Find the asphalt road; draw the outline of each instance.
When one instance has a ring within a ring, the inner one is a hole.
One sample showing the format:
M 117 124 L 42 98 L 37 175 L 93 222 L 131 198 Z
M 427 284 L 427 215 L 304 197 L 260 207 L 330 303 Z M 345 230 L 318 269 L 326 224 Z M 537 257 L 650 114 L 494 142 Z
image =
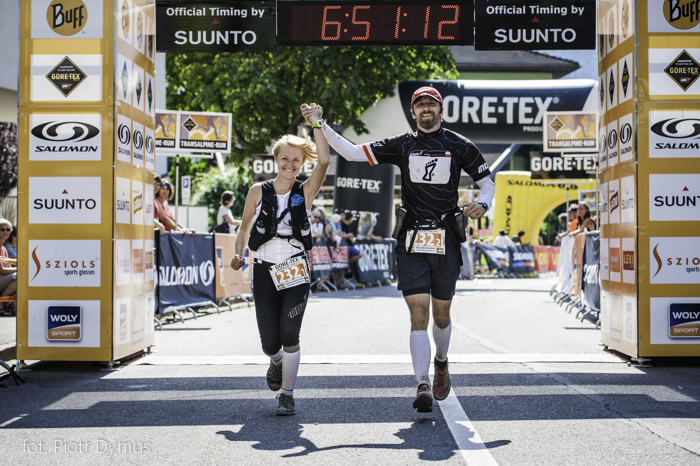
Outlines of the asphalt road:
M 417 414 L 410 405 L 416 390 L 408 348 L 409 313 L 394 286 L 311 296 L 301 336 L 302 360 L 296 391 L 297 415 L 286 418 L 275 417 L 276 400 L 263 381 L 267 363 L 261 352 L 253 308 L 244 308 L 166 325 L 156 336 L 156 353 L 109 373 L 89 363 L 35 363 L 32 371 L 22 374 L 27 383 L 19 388 L 5 381 L 0 387 L 0 463 L 18 465 L 79 464 L 289 464 L 378 465 L 432 462 L 478 465 L 619 465 L 700 464 L 700 379 L 696 362 L 654 363 L 653 367 L 628 367 L 625 360 L 604 351 L 592 322 L 580 322 L 554 303 L 547 292 L 554 282 L 548 279 L 459 281 L 453 308 L 453 329 L 450 354 L 453 393 L 430 414 Z

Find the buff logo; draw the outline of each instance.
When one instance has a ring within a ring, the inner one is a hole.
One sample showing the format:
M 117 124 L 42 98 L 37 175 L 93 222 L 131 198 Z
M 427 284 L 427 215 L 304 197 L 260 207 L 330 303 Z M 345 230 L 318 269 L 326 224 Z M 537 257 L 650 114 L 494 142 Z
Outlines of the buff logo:
M 676 338 L 700 337 L 700 303 L 671 303 L 669 306 L 669 337 Z
M 675 28 L 683 30 L 688 30 L 700 24 L 700 0 L 665 0 L 663 3 L 663 13 L 666 20 L 669 24 Z
M 83 28 L 87 21 L 88 13 L 86 6 L 81 0 L 54 0 L 49 6 L 47 13 L 47 21 L 54 32 L 64 36 L 71 36 L 80 32 Z
M 79 341 L 81 338 L 82 325 L 81 318 L 81 308 L 78 306 L 49 306 L 47 310 L 47 341 Z

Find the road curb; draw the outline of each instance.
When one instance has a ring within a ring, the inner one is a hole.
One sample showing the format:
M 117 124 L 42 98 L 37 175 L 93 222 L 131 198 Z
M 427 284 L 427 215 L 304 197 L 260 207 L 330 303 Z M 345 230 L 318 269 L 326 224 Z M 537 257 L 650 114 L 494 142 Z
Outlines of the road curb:
M 16 347 L 16 343 L 9 343 L 11 344 L 0 345 L 0 360 L 7 361 L 16 359 L 16 353 L 17 355 Z

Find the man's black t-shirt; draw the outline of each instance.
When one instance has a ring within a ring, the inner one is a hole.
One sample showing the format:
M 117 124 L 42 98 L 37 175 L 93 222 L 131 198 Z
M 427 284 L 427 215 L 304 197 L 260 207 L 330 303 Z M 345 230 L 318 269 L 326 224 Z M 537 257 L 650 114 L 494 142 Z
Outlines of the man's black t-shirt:
M 490 170 L 478 148 L 468 139 L 452 131 L 441 128 L 437 132 L 426 133 L 419 130 L 415 133 L 408 133 L 362 145 L 371 165 L 379 163 L 389 163 L 398 166 L 401 172 L 402 188 L 402 205 L 412 213 L 424 219 L 440 220 L 443 215 L 453 212 L 457 209 L 460 174 L 463 169 L 475 182 L 490 175 Z

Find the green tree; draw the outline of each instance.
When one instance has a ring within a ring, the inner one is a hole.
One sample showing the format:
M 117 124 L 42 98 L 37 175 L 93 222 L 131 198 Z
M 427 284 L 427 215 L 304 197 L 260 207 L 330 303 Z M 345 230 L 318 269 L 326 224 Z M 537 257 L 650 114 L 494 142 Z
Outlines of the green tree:
M 232 129 L 233 149 L 228 161 L 239 164 L 251 155 L 265 153 L 272 140 L 286 133 L 296 134 L 298 125 L 303 122 L 299 108 L 300 104 L 315 102 L 323 106 L 325 118 L 329 123 L 353 128 L 359 135 L 367 131 L 360 118 L 361 113 L 378 99 L 393 93 L 396 83 L 403 80 L 428 79 L 439 76 L 456 77 L 457 73 L 448 46 L 394 47 L 284 47 L 272 52 L 242 53 L 193 53 L 167 54 L 167 107 L 176 110 L 231 112 L 233 116 Z
M 209 221 L 210 226 L 215 225 L 216 219 L 216 215 L 221 204 L 221 195 L 225 190 L 233 191 L 235 200 L 231 210 L 234 218 L 240 218 L 243 212 L 246 196 L 252 183 L 252 178 L 250 170 L 236 170 L 230 169 L 223 173 L 218 168 L 214 167 L 207 172 L 197 174 L 192 183 L 193 184 L 192 205 L 207 205 Z

